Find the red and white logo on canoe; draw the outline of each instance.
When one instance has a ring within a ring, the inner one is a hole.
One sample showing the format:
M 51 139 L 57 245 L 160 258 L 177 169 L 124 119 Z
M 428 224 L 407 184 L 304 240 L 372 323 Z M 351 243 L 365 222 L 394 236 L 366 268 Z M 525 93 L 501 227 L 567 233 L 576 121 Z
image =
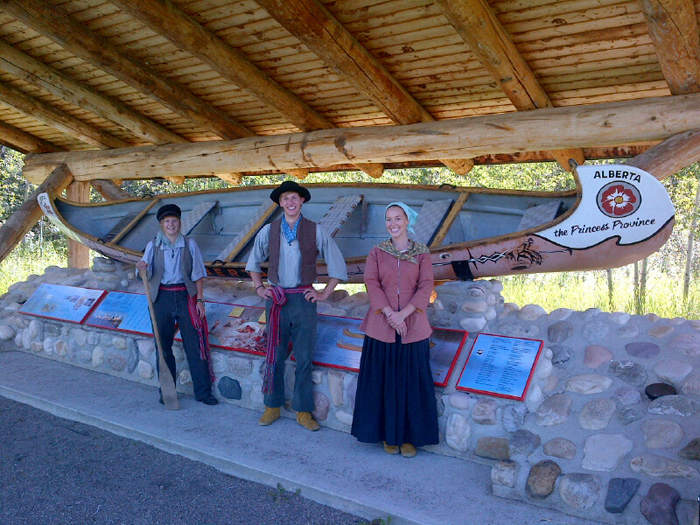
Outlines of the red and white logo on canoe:
M 610 217 L 616 218 L 629 216 L 635 212 L 639 207 L 641 203 L 641 196 L 639 190 L 631 184 L 626 182 L 619 181 L 610 183 L 602 187 L 598 193 L 597 198 L 597 205 L 601 212 Z

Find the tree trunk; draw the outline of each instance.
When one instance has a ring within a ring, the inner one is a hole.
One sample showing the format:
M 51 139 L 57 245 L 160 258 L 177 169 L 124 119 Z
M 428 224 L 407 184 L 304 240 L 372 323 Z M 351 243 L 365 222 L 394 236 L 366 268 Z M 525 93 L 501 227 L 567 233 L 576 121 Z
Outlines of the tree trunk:
M 690 230 L 688 236 L 687 255 L 683 291 L 684 302 L 687 303 L 689 291 L 692 269 L 694 242 L 695 233 L 698 223 L 698 216 L 700 205 L 700 167 L 696 166 L 696 171 L 698 172 L 696 194 L 693 210 L 693 217 Z

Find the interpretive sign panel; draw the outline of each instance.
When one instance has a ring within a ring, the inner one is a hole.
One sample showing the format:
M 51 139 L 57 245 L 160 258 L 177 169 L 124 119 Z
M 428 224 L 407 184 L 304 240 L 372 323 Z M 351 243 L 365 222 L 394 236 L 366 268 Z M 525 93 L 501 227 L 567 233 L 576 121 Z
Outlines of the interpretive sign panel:
M 206 315 L 209 328 L 209 340 L 210 346 L 260 355 L 266 355 L 266 334 L 264 330 L 264 326 L 260 321 L 261 315 L 265 313 L 265 309 L 261 307 L 242 306 L 233 304 L 206 302 Z M 182 341 L 179 331 L 175 337 L 178 341 Z
M 314 364 L 358 372 L 360 368 L 361 355 L 364 335 L 360 330 L 361 320 L 352 318 L 318 315 L 317 342 L 313 360 Z M 434 329 L 431 339 L 430 358 L 435 386 L 446 386 L 463 345 L 468 335 L 466 331 L 446 329 Z
M 42 283 L 33 293 L 20 309 L 21 313 L 76 323 L 81 323 L 105 292 L 104 290 L 87 289 L 53 284 Z
M 147 299 L 145 295 L 121 292 L 109 292 L 86 320 L 86 325 L 147 335 L 153 335 Z
M 527 391 L 535 366 L 543 345 L 543 341 L 480 333 L 478 334 L 456 387 L 459 390 L 519 400 L 523 400 Z

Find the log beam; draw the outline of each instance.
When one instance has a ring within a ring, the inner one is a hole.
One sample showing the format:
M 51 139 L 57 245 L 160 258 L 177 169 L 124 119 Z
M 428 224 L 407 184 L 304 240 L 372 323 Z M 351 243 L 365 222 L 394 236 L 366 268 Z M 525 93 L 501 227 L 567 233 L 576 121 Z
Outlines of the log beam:
M 555 108 L 390 127 L 382 126 L 330 130 L 229 141 L 127 148 L 116 150 L 29 155 L 25 160 L 24 175 L 33 183 L 41 182 L 57 164 L 67 163 L 76 180 L 127 178 L 146 179 L 167 176 L 205 176 L 225 172 L 249 172 L 295 168 L 319 168 L 350 162 L 374 162 L 387 163 L 455 158 L 460 159 L 487 155 L 510 154 L 519 152 L 564 149 L 572 147 L 598 147 L 622 143 L 645 143 L 659 141 L 700 127 L 700 94 L 661 97 L 584 106 Z
M 512 41 L 509 35 L 485 0 L 435 0 L 436 4 L 469 47 L 479 61 L 491 74 L 514 106 L 519 111 L 523 111 L 554 106 L 546 92 L 540 85 L 533 72 Z M 585 160 L 582 150 L 578 147 L 564 150 L 552 151 L 551 155 L 565 170 L 570 171 L 569 158 L 581 165 Z
M 256 0 L 273 18 L 310 48 L 316 55 L 379 108 L 384 113 L 397 124 L 409 124 L 434 121 L 433 117 L 390 73 L 383 65 L 369 53 L 321 3 L 316 0 Z M 463 159 L 449 159 L 445 164 L 461 175 L 468 173 L 474 163 Z
M 0 0 L 0 8 L 23 23 L 77 56 L 163 104 L 177 114 L 210 130 L 225 139 L 253 136 L 253 132 L 226 115 L 219 109 L 205 103 L 181 85 L 164 77 L 140 62 L 122 53 L 107 40 L 98 36 L 61 9 L 44 0 Z
M 10 107 L 42 122 L 47 125 L 83 142 L 102 148 L 118 148 L 130 146 L 130 144 L 74 117 L 55 108 L 51 105 L 23 92 L 15 87 L 0 82 L 0 101 Z
M 0 122 L 0 141 L 12 148 L 23 153 L 44 153 L 61 151 L 62 149 L 54 145 L 47 141 L 41 139 L 9 124 Z
M 68 267 L 73 268 L 87 269 L 90 265 L 90 251 L 88 247 L 79 242 L 69 238 L 68 241 L 67 257 Z M 68 200 L 75 202 L 84 203 L 89 202 L 90 188 L 89 182 L 83 182 L 75 181 L 70 184 L 66 190 L 66 196 Z
M 108 180 L 91 180 L 90 184 L 106 201 L 111 202 L 127 199 L 133 197 L 132 195 L 120 188 L 116 181 Z
M 123 104 L 89 89 L 60 72 L 5 43 L 0 40 L 0 68 L 18 78 L 35 85 L 51 93 L 57 97 L 93 113 L 120 126 L 137 136 L 154 144 L 177 143 L 186 143 L 186 139 L 136 112 Z
M 700 33 L 693 0 L 637 0 L 645 17 L 647 24 L 663 74 L 673 94 L 683 94 L 700 92 Z
M 700 128 L 675 135 L 667 139 L 627 162 L 628 164 L 644 170 L 661 180 L 680 171 L 690 165 L 700 161 Z
M 334 129 L 334 125 L 252 63 L 241 53 L 229 45 L 185 13 L 177 8 L 168 0 L 112 0 L 114 4 L 172 42 L 181 49 L 200 59 L 223 77 L 275 110 L 302 131 L 311 131 L 321 129 Z M 383 171 L 382 166 L 357 166 L 373 177 L 380 177 Z
M 36 196 L 42 192 L 59 193 L 66 189 L 73 179 L 69 170 L 64 164 L 55 169 L 37 189 L 5 222 L 0 229 L 0 261 L 1 263 L 43 215 L 43 213 L 37 202 Z

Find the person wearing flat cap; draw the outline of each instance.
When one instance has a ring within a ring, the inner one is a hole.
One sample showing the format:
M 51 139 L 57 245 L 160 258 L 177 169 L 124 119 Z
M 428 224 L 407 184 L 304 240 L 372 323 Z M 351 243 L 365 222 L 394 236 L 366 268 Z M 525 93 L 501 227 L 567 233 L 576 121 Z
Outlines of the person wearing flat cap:
M 179 327 L 193 384 L 195 399 L 207 405 L 215 405 L 219 403 L 212 393 L 212 378 L 203 293 L 203 282 L 206 272 L 202 256 L 196 241 L 181 234 L 181 210 L 176 204 L 165 204 L 158 209 L 156 216 L 160 226 L 157 236 L 147 244 L 143 257 L 136 265 L 139 269 L 147 270 L 148 282 L 165 361 L 174 379 L 176 378 L 176 362 L 172 349 L 176 323 Z
M 311 376 L 313 355 L 316 345 L 317 301 L 327 299 L 338 283 L 347 279 L 347 271 L 343 256 L 332 238 L 317 224 L 302 216 L 302 206 L 312 198 L 309 190 L 292 181 L 285 181 L 271 192 L 270 199 L 282 208 L 283 216 L 262 228 L 257 235 L 246 268 L 253 280 L 257 294 L 267 300 L 268 344 L 263 384 L 265 410 L 258 423 L 263 426 L 269 425 L 280 417 L 280 408 L 285 402 L 284 372 L 288 346 L 292 342 L 296 363 L 292 408 L 297 412 L 297 422 L 307 430 L 315 431 L 321 428 L 310 413 L 315 409 Z M 328 283 L 321 292 L 311 286 L 317 280 L 316 263 L 317 258 L 325 259 L 328 271 Z M 269 258 L 268 283 L 263 285 L 261 264 Z

